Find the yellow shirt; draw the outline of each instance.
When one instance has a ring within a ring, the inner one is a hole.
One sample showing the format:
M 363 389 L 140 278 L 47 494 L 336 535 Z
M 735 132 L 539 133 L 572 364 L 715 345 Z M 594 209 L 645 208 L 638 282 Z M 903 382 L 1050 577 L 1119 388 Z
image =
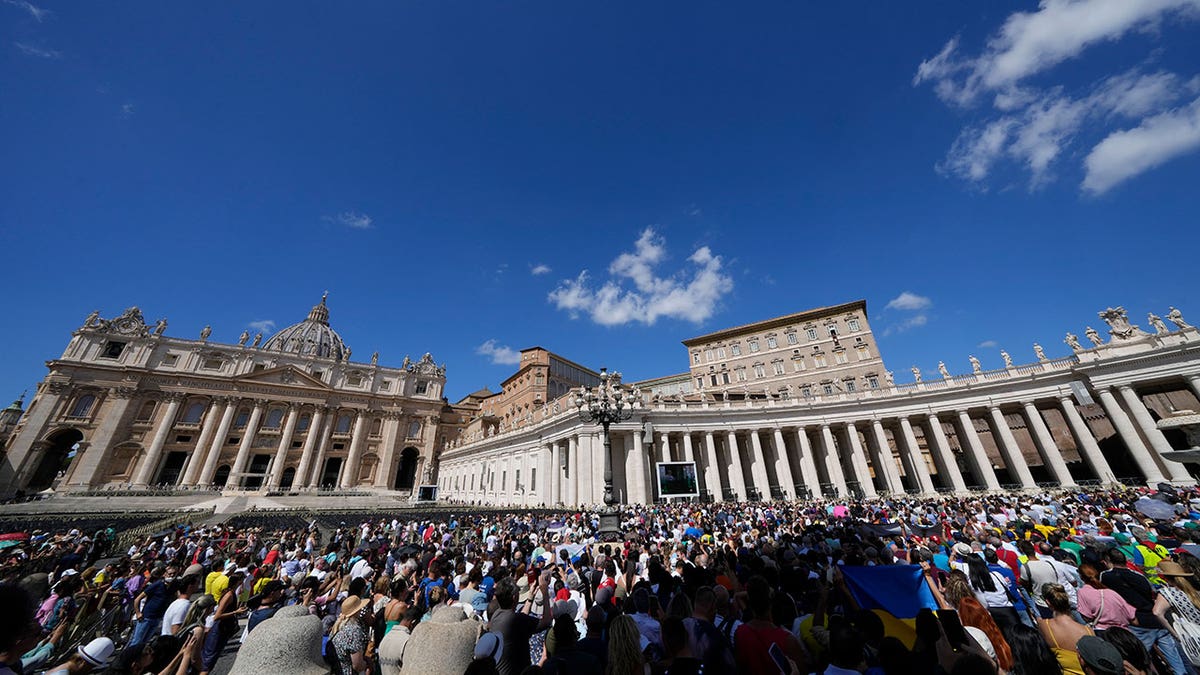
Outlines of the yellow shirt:
M 273 579 L 264 576 L 255 582 L 252 589 L 251 594 L 260 594 L 265 586 L 269 582 Z
M 211 585 L 211 590 L 209 593 L 215 600 L 219 601 L 222 595 L 229 585 L 229 578 L 224 573 L 220 573 L 213 581 Z

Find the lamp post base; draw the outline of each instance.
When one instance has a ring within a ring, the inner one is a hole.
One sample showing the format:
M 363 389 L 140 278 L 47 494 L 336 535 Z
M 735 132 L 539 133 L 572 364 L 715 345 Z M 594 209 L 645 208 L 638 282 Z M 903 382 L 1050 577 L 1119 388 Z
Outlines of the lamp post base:
M 618 508 L 614 506 L 607 506 L 600 512 L 599 522 L 598 541 L 609 543 L 622 541 L 623 537 L 620 526 L 620 514 Z

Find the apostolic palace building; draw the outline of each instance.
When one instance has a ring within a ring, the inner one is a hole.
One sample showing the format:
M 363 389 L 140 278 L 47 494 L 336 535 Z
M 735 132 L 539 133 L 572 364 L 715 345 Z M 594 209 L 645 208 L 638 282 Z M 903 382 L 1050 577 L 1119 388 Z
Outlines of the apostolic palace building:
M 658 498 L 655 462 L 695 462 L 701 498 L 719 501 L 907 492 L 922 494 L 1116 483 L 1194 483 L 1188 467 L 1164 456 L 1192 445 L 1200 402 L 1200 333 L 1175 309 L 1148 317 L 1145 331 L 1131 323 L 1123 307 L 1105 309 L 1081 337 L 1066 333 L 1072 356 L 1050 359 L 1036 342 L 1026 359 L 1000 351 L 1006 367 L 985 371 L 973 355 L 963 361 L 971 370 L 957 375 L 941 362 L 934 377 L 912 368 L 912 382 L 898 383 L 884 363 L 862 300 L 783 316 L 683 340 L 688 371 L 622 386 L 633 416 L 610 427 L 613 483 L 620 502 L 648 502 Z M 409 496 L 418 485 L 436 484 L 441 499 L 492 505 L 596 504 L 602 500 L 604 461 L 601 426 L 583 420 L 574 402 L 578 390 L 600 384 L 602 373 L 537 346 L 522 351 L 520 365 L 495 393 L 483 388 L 452 404 L 443 398 L 446 374 L 430 355 L 392 367 L 351 360 L 351 350 L 331 327 L 325 297 L 303 320 L 265 339 L 244 332 L 235 345 L 212 342 L 207 326 L 195 340 L 167 336 L 165 320 L 149 327 L 136 307 L 113 319 L 88 316 L 22 412 L 19 402 L 0 413 L 0 497 L 44 491 L 207 490 L 268 495 L 374 493 Z

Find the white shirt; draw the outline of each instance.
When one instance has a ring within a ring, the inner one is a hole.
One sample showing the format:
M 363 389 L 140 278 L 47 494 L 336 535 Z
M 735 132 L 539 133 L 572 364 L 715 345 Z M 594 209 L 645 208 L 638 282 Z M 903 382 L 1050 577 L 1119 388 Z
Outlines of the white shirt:
M 182 625 L 191 602 L 187 599 L 180 598 L 173 601 L 168 607 L 164 614 L 162 624 L 161 635 L 173 635 L 173 626 L 182 626 Z

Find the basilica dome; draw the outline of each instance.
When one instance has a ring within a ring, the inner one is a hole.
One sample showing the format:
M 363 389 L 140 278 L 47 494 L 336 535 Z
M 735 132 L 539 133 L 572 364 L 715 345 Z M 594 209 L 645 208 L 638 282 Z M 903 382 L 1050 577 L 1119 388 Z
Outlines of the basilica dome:
M 320 303 L 313 307 L 304 321 L 282 329 L 268 339 L 263 346 L 264 350 L 341 360 L 349 352 L 341 337 L 329 326 L 329 313 L 326 303 L 326 296 L 323 295 Z

